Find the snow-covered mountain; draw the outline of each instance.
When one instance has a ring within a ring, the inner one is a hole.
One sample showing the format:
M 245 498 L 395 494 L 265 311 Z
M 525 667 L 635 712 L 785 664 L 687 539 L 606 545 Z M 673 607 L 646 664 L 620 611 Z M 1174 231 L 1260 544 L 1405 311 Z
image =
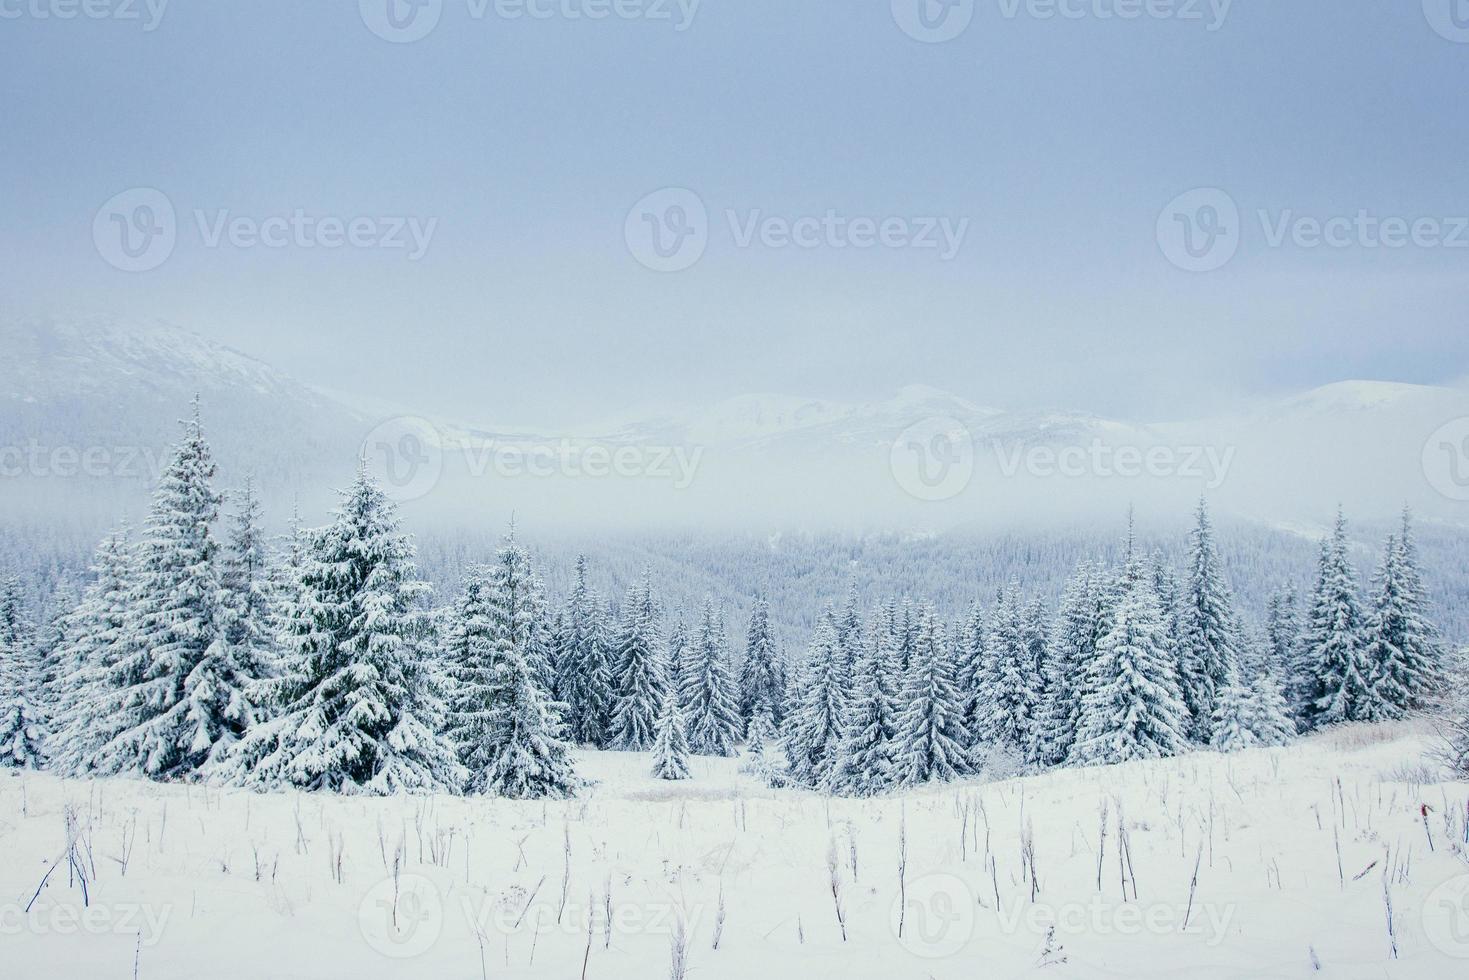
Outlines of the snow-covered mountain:
M 1384 516 L 1408 501 L 1428 517 L 1465 521 L 1468 505 L 1441 492 L 1457 470 L 1450 439 L 1435 449 L 1428 438 L 1456 419 L 1469 419 L 1469 391 L 1374 381 L 1348 381 L 1260 404 L 1214 419 L 1140 424 L 1072 412 L 1014 412 L 924 385 L 910 385 L 881 400 L 863 403 L 777 394 L 747 394 L 700 406 L 539 432 L 435 419 L 399 434 L 390 419 L 414 412 L 385 399 L 323 392 L 246 355 L 169 324 L 90 317 L 45 317 L 0 324 L 0 445 L 12 470 L 19 451 L 44 450 L 0 483 L 8 502 L 43 508 L 93 496 L 115 511 L 145 493 L 196 392 L 228 486 L 250 475 L 281 502 L 298 495 L 309 510 L 342 481 L 364 448 L 421 453 L 434 466 L 429 483 L 418 478 L 410 503 L 419 513 L 450 521 L 498 519 L 511 510 L 552 523 L 711 522 L 776 526 L 827 521 L 848 525 L 916 527 L 963 523 L 1074 520 L 1127 507 L 1180 509 L 1205 492 L 1222 507 L 1264 520 L 1320 523 L 1339 501 L 1361 516 Z M 143 471 L 63 480 L 47 453 L 57 448 L 99 452 L 117 469 L 117 453 L 141 446 L 148 454 Z M 625 465 L 605 473 L 592 464 L 620 450 Z
M 98 316 L 76 317 L 47 316 L 0 323 L 0 447 L 5 447 L 3 484 L 6 503 L 18 507 L 71 507 L 92 498 L 117 511 L 129 509 L 150 487 L 196 394 L 225 485 L 250 477 L 269 492 L 294 494 L 337 470 L 336 483 L 345 480 L 367 422 L 366 417 L 249 356 L 174 325 Z

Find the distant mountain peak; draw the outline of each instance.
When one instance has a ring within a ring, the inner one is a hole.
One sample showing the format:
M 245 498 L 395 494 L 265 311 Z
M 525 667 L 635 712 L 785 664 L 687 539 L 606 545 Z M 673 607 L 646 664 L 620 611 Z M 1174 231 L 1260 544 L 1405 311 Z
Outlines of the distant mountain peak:
M 1431 398 L 1454 393 L 1452 389 L 1410 383 L 1356 379 L 1332 383 L 1315 388 L 1286 400 L 1284 404 L 1292 408 L 1336 411 L 1380 408 L 1409 399 L 1426 397 Z

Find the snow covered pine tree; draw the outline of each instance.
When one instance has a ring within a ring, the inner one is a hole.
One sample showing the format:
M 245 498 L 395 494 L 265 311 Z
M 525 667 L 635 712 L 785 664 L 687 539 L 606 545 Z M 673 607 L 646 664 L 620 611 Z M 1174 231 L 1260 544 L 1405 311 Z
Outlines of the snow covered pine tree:
M 706 596 L 699 626 L 684 656 L 684 667 L 679 701 L 684 708 L 689 746 L 696 755 L 733 756 L 741 727 L 731 672 L 725 658 L 726 647 L 722 625 L 716 617 L 712 596 Z
M 43 702 L 43 672 L 32 629 L 24 614 L 19 580 L 12 576 L 0 588 L 0 768 L 43 769 L 47 749 L 46 718 Z
M 222 498 L 210 488 L 215 466 L 203 434 L 196 400 L 194 418 L 184 423 L 184 435 L 155 492 L 149 519 L 130 566 L 131 583 L 119 655 L 91 710 L 106 738 L 91 764 L 100 774 L 139 773 L 161 780 L 188 778 L 219 761 L 256 717 L 251 695 L 257 664 L 231 644 L 228 627 L 231 622 L 220 577 L 218 546 L 211 533 Z
M 650 574 L 645 571 L 641 579 L 629 588 L 624 604 L 622 626 L 615 671 L 618 698 L 613 719 L 613 747 L 626 751 L 638 751 L 650 749 L 656 736 L 656 719 L 662 708 L 663 695 L 669 688 L 665 659 L 661 650 L 658 609 L 651 587 Z
M 468 788 L 471 793 L 491 793 L 514 799 L 566 798 L 572 795 L 581 783 L 573 772 L 561 718 L 564 705 L 553 700 L 544 681 L 545 671 L 538 669 L 536 643 L 544 631 L 545 604 L 527 552 L 511 539 L 499 551 L 485 591 L 493 643 L 489 675 L 483 686 L 475 691 L 485 723 L 480 745 L 474 751 L 486 757 L 487 765 L 470 771 Z
M 679 698 L 670 690 L 665 696 L 656 725 L 657 729 L 653 750 L 652 776 L 664 780 L 684 780 L 690 778 L 689 761 L 690 747 L 685 735 L 684 717 L 679 704 Z
M 1114 610 L 1112 625 L 1097 645 L 1095 659 L 1088 677 L 1089 688 L 1082 699 L 1080 727 L 1069 760 L 1075 764 L 1098 765 L 1175 755 L 1185 747 L 1187 714 L 1165 638 L 1164 620 L 1150 581 L 1136 582 Z
M 429 586 L 418 580 L 413 545 L 399 530 L 393 505 L 361 467 L 329 527 L 307 533 L 298 600 L 286 629 L 283 675 L 256 684 L 260 697 L 273 699 L 273 717 L 251 727 L 215 769 L 222 778 L 258 789 L 289 788 L 375 795 L 458 791 L 465 774 L 442 731 L 444 715 L 442 687 L 426 603 Z

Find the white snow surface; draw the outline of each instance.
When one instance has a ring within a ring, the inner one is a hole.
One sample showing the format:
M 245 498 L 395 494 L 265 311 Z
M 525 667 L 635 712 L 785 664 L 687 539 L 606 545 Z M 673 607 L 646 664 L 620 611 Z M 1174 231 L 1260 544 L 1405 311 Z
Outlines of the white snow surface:
M 670 976 L 672 938 L 680 917 L 687 927 L 688 978 L 702 978 L 1239 977 L 1453 977 L 1469 969 L 1469 866 L 1464 855 L 1466 784 L 1422 782 L 1427 733 L 1413 724 L 1340 730 L 1284 748 L 1054 773 L 1033 778 L 943 785 L 876 801 L 829 800 L 799 791 L 771 791 L 738 774 L 736 760 L 694 759 L 692 781 L 668 784 L 649 778 L 647 754 L 579 753 L 580 771 L 599 782 L 573 801 L 538 803 L 446 797 L 375 799 L 249 792 L 116 780 L 78 783 L 36 773 L 0 776 L 0 975 L 15 977 L 264 978 L 657 978 Z M 66 847 L 66 808 L 81 827 L 77 858 L 90 876 L 88 905 L 65 860 L 45 877 Z M 900 839 L 907 829 L 902 936 L 898 935 Z M 1386 896 L 1391 903 L 1398 958 L 1391 951 Z M 833 903 L 833 861 L 843 924 Z M 1127 843 L 1119 856 L 1119 814 Z

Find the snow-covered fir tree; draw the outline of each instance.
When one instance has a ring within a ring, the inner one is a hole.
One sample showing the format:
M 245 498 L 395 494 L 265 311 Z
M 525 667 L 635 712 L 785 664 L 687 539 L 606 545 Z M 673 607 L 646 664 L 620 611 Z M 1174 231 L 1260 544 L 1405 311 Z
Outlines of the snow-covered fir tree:
M 1356 575 L 1349 559 L 1346 518 L 1339 512 L 1332 536 L 1323 544 L 1318 570 L 1318 577 L 1303 638 L 1303 654 L 1311 673 L 1306 722 L 1312 728 L 1348 721 L 1368 720 L 1375 714 L 1374 697 L 1370 684 L 1370 665 L 1366 658 L 1363 637 L 1364 622 L 1358 599 Z
M 1231 753 L 1252 747 L 1256 742 L 1252 721 L 1251 690 L 1237 673 L 1227 678 L 1216 690 L 1215 704 L 1211 721 L 1211 746 L 1220 752 Z
M 467 773 L 484 773 L 494 761 L 492 735 L 494 664 L 497 636 L 490 599 L 492 585 L 490 569 L 475 565 L 467 574 L 461 593 L 449 611 L 443 631 L 443 662 L 447 685 L 445 733 Z
M 1268 633 L 1262 643 L 1252 652 L 1246 652 L 1247 676 L 1244 680 L 1249 689 L 1248 712 L 1248 726 L 1257 744 L 1269 747 L 1284 745 L 1296 736 L 1297 728 L 1285 691 L 1286 687 L 1285 675 L 1271 652 L 1272 642 Z
M 1404 508 L 1399 536 L 1399 566 L 1404 584 L 1404 593 L 1408 598 L 1405 607 L 1410 613 L 1405 621 L 1406 627 L 1401 645 L 1408 667 L 1408 675 L 1416 680 L 1409 688 L 1416 696 L 1410 707 L 1419 708 L 1434 705 L 1442 700 L 1442 689 L 1448 679 L 1448 658 L 1443 646 L 1442 633 L 1430 616 L 1430 597 L 1423 580 L 1415 534 L 1413 530 L 1411 509 Z
M 1047 739 L 1039 729 L 1042 711 L 1048 696 L 1047 683 L 1053 675 L 1047 625 L 1048 612 L 1043 601 L 1036 597 L 1023 608 L 1021 623 L 1021 645 L 1025 653 L 1025 668 L 1031 673 L 1025 689 L 1028 697 L 1026 741 L 1022 747 L 1026 761 L 1033 766 L 1040 763 Z
M 1406 714 L 1413 699 L 1410 689 L 1414 682 L 1410 676 L 1402 646 L 1406 606 L 1398 541 L 1394 534 L 1387 541 L 1382 562 L 1374 578 L 1374 592 L 1371 609 L 1364 624 L 1363 658 L 1370 695 L 1363 707 L 1364 717 L 1371 720 L 1397 719 Z
M 533 673 L 540 690 L 549 698 L 557 685 L 552 619 L 543 584 L 537 575 L 529 551 L 516 542 L 513 523 L 490 569 L 492 587 L 489 594 L 493 627 L 518 649 Z
M 684 695 L 685 681 L 688 671 L 688 659 L 691 655 L 692 642 L 688 630 L 683 621 L 679 618 L 668 631 L 664 661 L 666 665 L 666 682 L 670 690 L 681 699 Z M 689 705 L 681 700 L 680 707 L 687 714 Z
M 902 674 L 906 676 L 913 652 L 916 648 L 920 623 L 918 614 L 911 599 L 905 596 L 897 607 L 891 620 L 897 643 Z
M 57 579 L 55 589 L 46 604 L 43 623 L 37 628 L 33 642 L 40 676 L 40 691 L 38 697 L 44 719 L 44 728 L 47 741 L 45 748 L 48 768 L 55 768 L 52 757 L 56 729 L 66 722 L 61 707 L 61 702 L 73 679 L 63 673 L 62 658 L 66 647 L 72 618 L 80 603 L 78 583 L 70 574 Z
M 1436 630 L 1428 618 L 1411 530 L 1411 515 L 1405 511 L 1401 536 L 1389 536 L 1382 564 L 1376 576 L 1372 610 L 1365 625 L 1365 658 L 1369 671 L 1368 681 L 1373 693 L 1373 713 L 1376 717 L 1395 718 L 1428 705 L 1439 697 L 1444 686 L 1443 658 Z
M 1270 595 L 1267 605 L 1265 624 L 1267 659 L 1282 685 L 1282 690 L 1292 719 L 1299 725 L 1303 720 L 1309 691 L 1310 669 L 1303 663 L 1298 593 L 1294 584 L 1287 582 Z
M 739 771 L 768 783 L 774 781 L 778 767 L 775 756 L 778 746 L 778 739 L 774 723 L 768 710 L 762 706 L 750 721 L 747 737 L 739 767 Z
M 1208 745 L 1212 740 L 1212 722 L 1218 690 L 1239 672 L 1239 626 L 1233 607 L 1233 598 L 1224 578 L 1206 505 L 1201 499 L 1196 512 L 1196 524 L 1190 536 L 1190 555 L 1187 581 L 1179 603 L 1178 644 L 1179 679 L 1190 716 L 1189 735 L 1197 742 Z M 1165 622 L 1164 643 L 1166 648 L 1170 641 Z
M 852 693 L 845 707 L 842 738 L 837 764 L 830 770 L 826 788 L 833 793 L 858 797 L 868 797 L 891 790 L 898 782 L 894 764 L 898 721 L 897 672 L 899 655 L 893 633 L 879 617 L 868 637 L 851 679 Z
M 216 468 L 202 430 L 196 402 L 194 418 L 184 424 L 184 435 L 157 487 L 147 525 L 132 562 L 133 582 L 124 626 L 126 648 L 108 676 L 110 681 L 95 707 L 107 739 L 94 758 L 93 767 L 102 774 L 138 772 L 155 779 L 183 779 L 220 760 L 257 716 L 251 693 L 259 665 L 229 641 L 230 616 L 220 578 L 218 547 L 212 532 L 222 499 L 210 486 Z
M 689 762 L 690 746 L 686 736 L 684 716 L 679 703 L 679 699 L 671 689 L 665 695 L 656 726 L 656 735 L 653 747 L 652 776 L 664 780 L 684 780 L 690 778 Z
M 1069 757 L 1074 764 L 1097 765 L 1174 755 L 1186 745 L 1187 712 L 1165 639 L 1166 627 L 1151 582 L 1137 582 L 1115 607 L 1108 630 L 1098 643 L 1082 700 L 1079 729 Z
M 737 705 L 735 686 L 726 657 L 727 647 L 722 621 L 717 617 L 712 596 L 705 599 L 698 628 L 685 649 L 679 701 L 683 710 L 689 746 L 696 755 L 733 756 L 740 736 L 741 722 Z
M 646 570 L 642 577 L 630 587 L 623 605 L 621 626 L 614 674 L 617 696 L 612 725 L 612 746 L 620 750 L 637 751 L 650 749 L 656 736 L 656 719 L 661 710 L 665 691 L 670 690 L 660 628 L 659 612 L 652 588 L 649 574 Z
M 837 643 L 846 663 L 849 673 L 854 670 L 861 655 L 864 640 L 859 593 L 854 582 L 849 588 L 846 603 L 837 618 Z
M 1052 632 L 1044 695 L 1037 720 L 1037 761 L 1045 767 L 1064 764 L 1071 751 L 1080 721 L 1081 697 L 1086 688 L 1087 676 L 1094 660 L 1100 605 L 1097 569 L 1090 561 L 1082 561 L 1064 590 Z
M 32 627 L 26 617 L 19 579 L 10 576 L 0 587 L 0 768 L 41 769 L 45 765 L 48 742 L 44 698 L 44 674 Z
M 92 578 L 76 608 L 66 617 L 62 640 L 56 652 L 57 678 L 55 685 L 53 735 L 50 751 L 52 769 L 68 775 L 86 775 L 105 738 L 94 712 L 104 692 L 110 690 L 110 678 L 122 640 L 128 603 L 131 551 L 125 526 L 103 540 L 97 549 L 91 568 Z
M 968 751 L 969 735 L 963 728 L 963 701 L 954 682 L 954 665 L 945 630 L 930 607 L 922 612 L 902 691 L 893 754 L 896 781 L 899 785 L 910 786 L 932 781 L 949 781 L 973 773 Z
M 418 579 L 414 546 L 399 528 L 394 506 L 362 467 L 329 526 L 307 533 L 298 601 L 287 629 L 281 675 L 256 685 L 275 700 L 274 716 L 251 727 L 215 769 L 222 779 L 261 789 L 287 787 L 370 795 L 458 791 L 466 775 L 443 731 L 445 704 L 427 602 L 430 587 Z
M 272 569 L 261 526 L 261 506 L 252 483 L 247 480 L 238 495 L 238 501 L 231 516 L 221 569 L 223 631 L 227 642 L 245 675 L 251 678 L 265 677 L 273 672 L 278 654 L 276 642 L 277 597 L 273 591 L 278 578 Z M 258 714 L 262 706 L 252 706 Z
M 564 705 L 552 699 L 548 680 L 547 607 L 528 552 L 513 539 L 513 530 L 489 570 L 483 592 L 492 646 L 489 671 L 478 707 L 486 720 L 474 764 L 468 766 L 467 791 L 520 799 L 564 798 L 573 794 L 580 781 L 574 776 L 561 718 Z
M 553 699 L 561 702 L 566 710 L 563 717 L 563 723 L 569 723 L 569 708 L 566 704 L 563 694 L 563 684 L 566 673 L 566 664 L 569 654 L 569 637 L 566 625 L 565 610 L 557 608 L 548 608 L 549 621 L 547 647 L 550 659 L 551 685 L 548 692 Z
M 836 618 L 829 607 L 820 620 L 810 643 L 785 726 L 784 749 L 791 781 L 810 788 L 818 788 L 827 784 L 840 759 L 848 687 L 850 680 L 838 642 Z
M 301 576 L 305 563 L 307 540 L 298 509 L 293 506 L 286 531 L 276 539 L 274 559 L 267 564 L 270 582 L 268 588 L 272 602 L 270 631 L 278 658 L 283 655 L 282 640 L 288 624 L 293 621 L 301 595 Z
M 985 651 L 978 685 L 980 706 L 976 711 L 978 727 L 972 737 L 989 752 L 1000 752 L 1026 757 L 1032 754 L 1033 715 L 1041 695 L 1039 668 L 1027 629 L 1018 584 L 1012 582 L 1000 595 L 985 634 Z
M 955 635 L 955 683 L 963 705 L 963 728 L 970 737 L 970 743 L 966 747 L 973 758 L 983 757 L 980 717 L 987 707 L 986 672 L 986 615 L 982 604 L 976 600 Z M 891 620 L 891 608 L 885 608 L 875 628 L 888 634 L 885 638 L 896 657 L 897 648 Z
M 747 631 L 745 653 L 739 674 L 740 714 L 748 723 L 763 706 L 777 724 L 784 716 L 784 691 L 783 676 L 770 627 L 768 599 L 757 595 Z
M 567 706 L 568 733 L 574 741 L 604 747 L 609 739 L 614 704 L 613 671 L 606 618 L 601 599 L 587 584 L 587 562 L 585 556 L 578 556 L 573 587 L 567 599 L 563 625 L 565 652 L 560 668 L 561 676 L 558 689 Z

